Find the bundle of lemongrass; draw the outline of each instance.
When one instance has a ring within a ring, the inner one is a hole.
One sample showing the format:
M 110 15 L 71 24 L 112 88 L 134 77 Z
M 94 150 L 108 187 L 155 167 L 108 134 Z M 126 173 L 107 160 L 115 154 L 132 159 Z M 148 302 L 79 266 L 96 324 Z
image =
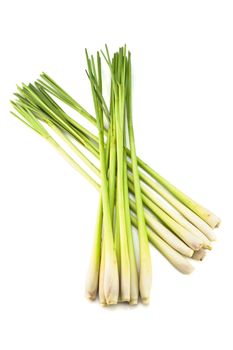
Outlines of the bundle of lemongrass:
M 87 73 L 90 83 L 95 112 L 95 118 L 90 114 L 52 79 L 45 73 L 33 84 L 17 86 L 16 100 L 11 102 L 16 112 L 11 113 L 34 130 L 55 147 L 70 164 L 86 178 L 100 193 L 93 249 L 86 284 L 86 294 L 89 299 L 95 299 L 98 292 L 100 303 L 104 305 L 115 304 L 120 301 L 137 305 L 139 294 L 143 303 L 149 303 L 152 275 L 148 240 L 166 257 L 173 266 L 183 273 L 190 273 L 193 269 L 189 259 L 202 260 L 215 238 L 212 230 L 220 224 L 219 218 L 180 191 L 139 158 L 136 154 L 132 117 L 131 76 L 131 56 L 124 46 L 111 59 L 107 46 L 105 53 L 97 53 L 96 60 L 86 52 L 87 64 Z M 110 101 L 108 106 L 102 92 L 102 78 L 101 55 L 108 66 L 111 77 Z M 97 134 L 92 132 L 67 114 L 58 101 L 70 107 L 96 127 Z M 137 228 L 139 243 L 139 267 L 137 267 L 132 231 L 132 225 Z M 76 155 L 81 161 L 81 165 L 76 159 Z

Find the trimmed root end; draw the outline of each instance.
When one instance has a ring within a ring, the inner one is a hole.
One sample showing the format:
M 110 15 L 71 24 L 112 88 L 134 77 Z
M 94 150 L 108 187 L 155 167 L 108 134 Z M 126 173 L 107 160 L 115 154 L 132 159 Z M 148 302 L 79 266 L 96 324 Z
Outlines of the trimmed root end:
M 115 300 L 111 300 L 107 301 L 107 304 L 105 305 L 115 305 L 119 302 Z
M 206 245 L 203 245 L 203 248 L 208 250 L 212 250 L 212 246 L 208 244 L 204 244 Z
M 142 302 L 144 305 L 148 305 L 149 303 L 149 298 L 142 298 Z
M 214 227 L 214 228 L 218 228 L 219 227 L 221 223 L 221 219 L 219 217 L 218 220 Z
M 86 298 L 91 301 L 94 301 L 96 298 L 96 292 L 92 292 L 88 291 L 86 294 Z
M 189 263 L 187 264 L 183 264 L 178 268 L 181 273 L 186 274 L 190 274 L 194 271 L 194 267 Z
M 209 216 L 207 221 L 209 225 L 211 228 L 215 228 L 219 227 L 220 223 L 221 223 L 221 219 L 218 217 L 212 214 L 212 215 Z
M 121 302 L 130 302 L 130 297 L 126 296 L 124 297 L 123 295 L 121 298 Z
M 107 307 L 107 304 L 103 302 L 100 302 L 100 305 L 103 307 Z
M 200 250 L 203 246 L 203 243 L 193 243 L 191 248 L 195 251 L 196 251 Z

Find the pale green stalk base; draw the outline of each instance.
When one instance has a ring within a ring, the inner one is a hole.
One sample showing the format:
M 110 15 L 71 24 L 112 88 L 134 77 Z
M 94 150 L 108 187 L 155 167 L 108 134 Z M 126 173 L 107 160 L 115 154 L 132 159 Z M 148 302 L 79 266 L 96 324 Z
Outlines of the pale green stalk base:
M 198 250 L 203 247 L 202 246 L 203 242 L 193 234 L 179 224 L 168 215 L 156 205 L 148 198 L 144 195 L 142 195 L 143 201 L 146 206 L 168 227 L 192 249 L 194 250 Z M 129 188 L 132 188 L 132 184 L 129 184 Z
M 211 249 L 211 244 L 210 242 L 204 234 L 197 228 L 188 221 L 173 207 L 163 199 L 157 194 L 154 192 L 153 194 L 145 185 L 141 184 L 142 192 L 145 195 L 154 203 L 158 206 L 167 214 L 179 224 L 193 234 L 202 241 L 202 244 L 204 248 Z
M 102 244 L 101 250 L 102 250 L 100 266 L 99 281 L 99 301 L 101 305 L 105 306 L 106 304 L 106 300 L 104 292 L 104 280 L 105 262 L 105 249 L 103 241 Z
M 100 198 L 98 208 L 96 225 L 95 234 L 92 252 L 89 268 L 87 275 L 86 286 L 85 288 L 86 292 L 86 297 L 91 300 L 95 300 L 98 291 L 99 279 L 100 262 L 101 256 L 101 248 L 102 226 L 102 219 L 103 215 L 102 206 L 102 200 L 100 196 Z
M 178 251 L 181 254 L 185 256 L 190 257 L 194 254 L 194 250 L 189 247 L 180 239 L 173 233 L 168 229 L 153 215 L 148 211 L 145 210 L 145 217 L 147 225 L 161 238 L 174 249 Z
M 175 208 L 189 221 L 195 226 L 202 232 L 203 232 L 210 241 L 214 241 L 215 240 L 215 236 L 211 227 L 191 210 L 183 204 L 176 198 L 165 188 L 160 184 L 146 175 L 142 172 L 140 172 L 140 177 L 143 181 L 145 183 L 152 189 L 158 193 L 166 200 Z M 130 164 L 129 166 L 129 170 L 131 168 Z
M 185 205 L 195 213 L 206 222 L 209 226 L 213 228 L 218 227 L 221 221 L 217 216 L 196 202 L 186 195 L 181 191 L 174 186 L 168 181 L 160 175 L 144 162 L 140 159 L 138 161 L 139 165 L 156 180 L 167 189 L 178 199 Z
M 118 270 L 116 257 L 115 250 L 113 255 L 111 256 L 105 249 L 105 260 L 104 281 L 104 293 L 107 305 L 112 305 L 117 304 L 118 300 L 119 291 L 119 287 Z
M 182 273 L 186 274 L 190 274 L 193 270 L 194 269 L 193 267 L 186 258 L 171 247 L 159 237 L 157 236 L 148 228 L 147 231 L 148 237 L 150 241 L 154 246 L 155 248 L 159 250 L 162 255 L 164 255 L 171 264 Z M 137 220 L 134 214 L 133 216 L 132 214 L 131 219 L 134 226 L 137 227 Z
M 128 247 L 129 251 L 130 269 L 130 304 L 135 306 L 138 302 L 139 293 L 138 278 L 138 273 L 135 254 L 133 239 L 132 233 L 131 220 L 130 218 L 131 216 L 129 204 L 128 182 L 127 177 L 127 173 L 126 154 L 124 154 L 124 202 L 126 214 L 127 235 Z
M 132 164 L 133 182 L 137 215 L 138 225 L 139 249 L 140 258 L 139 279 L 139 286 L 140 296 L 143 304 L 149 304 L 149 299 L 152 282 L 152 269 L 151 260 L 145 221 L 143 203 L 140 182 L 138 167 L 134 134 L 132 116 L 132 99 L 131 76 L 131 55 L 132 54 L 128 53 L 127 72 L 127 80 L 126 101 L 128 129 L 130 148 L 130 152 Z

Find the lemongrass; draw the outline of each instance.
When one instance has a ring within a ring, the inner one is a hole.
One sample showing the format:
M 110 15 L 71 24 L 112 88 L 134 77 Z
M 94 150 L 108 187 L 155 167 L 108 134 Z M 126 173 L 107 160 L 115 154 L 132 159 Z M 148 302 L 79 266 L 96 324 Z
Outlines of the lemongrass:
M 105 264 L 105 260 L 104 245 L 102 248 L 102 254 L 101 263 L 99 281 L 99 296 L 100 302 L 102 305 L 106 305 L 106 301 L 104 293 L 104 285 L 103 287 L 104 281 L 104 274 Z M 155 244 L 154 235 L 155 237 L 154 233 L 150 232 L 149 231 L 148 236 L 152 244 Z M 100 188 L 98 186 L 98 184 L 91 182 L 96 188 Z M 75 164 L 75 169 L 79 171 L 80 171 L 79 166 L 78 168 Z M 61 148 L 58 149 L 58 151 L 63 154 L 63 152 L 61 152 Z M 46 137 L 44 138 L 48 139 L 46 134 Z M 37 129 L 36 131 L 38 132 Z M 174 261 L 173 264 L 174 266 Z M 172 257 L 171 258 L 172 260 Z
M 94 300 L 99 289 L 99 298 L 102 305 L 116 304 L 119 300 L 119 284 L 120 286 L 120 300 L 135 304 L 138 300 L 139 291 L 143 303 L 148 303 L 151 285 L 151 264 L 148 240 L 181 272 L 190 273 L 193 268 L 185 256 L 201 261 L 207 252 L 204 248 L 212 248 L 210 243 L 215 237 L 211 229 L 219 225 L 221 219 L 191 199 L 156 172 L 136 155 L 132 118 L 131 79 L 131 54 L 126 55 L 126 48 L 121 48 L 111 59 L 106 45 L 106 55 L 103 53 L 111 74 L 111 93 L 109 110 L 102 93 L 102 83 L 101 60 L 97 52 L 97 67 L 93 57 L 87 54 L 88 76 L 90 80 L 96 118 L 92 116 L 53 80 L 45 74 L 35 84 L 23 85 L 16 94 L 17 101 L 12 103 L 18 114 L 13 114 L 45 139 L 78 171 L 100 192 L 100 198 L 92 252 L 86 286 L 86 294 L 89 299 Z M 51 94 L 78 112 L 97 128 L 97 135 L 69 116 L 54 100 Z M 131 221 L 138 229 L 140 261 L 139 282 L 132 235 Z M 53 137 L 47 129 L 56 133 L 61 141 L 65 142 L 71 152 L 78 156 L 91 172 L 86 171 Z M 125 117 L 127 121 L 130 149 L 127 148 Z M 92 161 L 92 155 L 100 162 L 98 167 Z M 79 149 L 80 145 L 85 149 L 86 154 Z M 93 176 L 99 178 L 100 184 Z M 43 127 L 45 122 L 49 128 Z M 130 191 L 133 197 L 129 198 Z
M 175 250 L 168 244 L 161 239 L 161 238 L 157 236 L 148 228 L 147 229 L 148 237 L 150 241 L 155 247 L 157 249 L 161 252 L 161 254 L 165 256 L 170 263 L 177 269 L 181 272 L 185 274 L 189 274 L 193 271 L 193 267 L 186 258 Z M 131 218 L 133 224 L 137 227 L 138 225 L 137 219 L 136 219 L 135 215 L 132 215 Z
M 199 250 L 194 252 L 194 255 L 193 253 L 192 259 L 196 260 L 201 261 L 205 258 L 206 254 L 206 250 L 205 249 L 201 249 Z
M 87 274 L 86 287 L 86 295 L 88 299 L 93 300 L 95 299 L 97 294 L 99 282 L 100 258 L 101 260 L 101 248 L 102 226 L 102 220 L 103 216 L 102 207 L 102 201 L 101 197 L 100 197 L 97 215 L 97 219 L 95 233 L 94 242 L 91 256 L 91 260 L 89 265 L 89 269 Z
M 124 147 L 123 143 L 124 131 L 124 111 L 125 107 L 124 102 L 124 86 L 119 84 L 116 88 L 115 105 L 115 109 L 114 113 L 116 114 L 115 118 L 116 124 L 116 132 L 117 154 L 117 182 L 118 204 L 117 208 L 118 212 L 120 235 L 120 244 L 121 266 L 121 301 L 130 301 L 130 263 L 128 247 L 127 234 L 126 214 L 125 210 L 124 193 Z
M 159 196 L 158 193 L 156 196 L 156 193 L 152 193 L 145 185 L 141 184 L 142 193 L 145 195 L 153 202 L 157 205 L 172 218 L 178 223 L 188 230 L 190 232 L 194 234 L 194 235 L 202 240 L 204 248 L 211 249 L 211 244 L 210 242 L 204 234 L 188 221 L 173 207 Z
M 140 253 L 140 272 L 139 285 L 140 295 L 143 303 L 147 304 L 149 301 L 152 279 L 152 271 L 151 260 L 147 235 L 146 228 L 141 190 L 138 170 L 135 141 L 132 118 L 132 107 L 131 84 L 131 56 L 129 52 L 128 56 L 127 75 L 128 80 L 127 81 L 128 85 L 126 97 L 127 101 L 127 113 L 128 129 L 130 145 L 132 165 L 133 177 L 134 181 L 134 190 L 136 205 L 138 224 L 139 245 Z
M 102 242 L 101 253 L 100 269 L 99 276 L 99 291 L 98 289 L 99 297 L 99 301 L 102 306 L 108 305 L 107 304 L 104 289 L 104 280 L 105 262 L 105 250 L 104 241 Z
M 114 247 L 113 238 L 113 232 L 111 214 L 108 187 L 105 152 L 104 140 L 103 129 L 103 116 L 97 99 L 95 95 L 93 87 L 92 88 L 93 98 L 96 115 L 97 125 L 98 123 L 99 145 L 100 158 L 101 176 L 101 190 L 103 206 L 103 213 L 104 235 L 103 239 L 105 247 L 105 257 L 104 280 L 104 294 L 106 299 L 107 305 L 116 304 L 118 300 L 119 286 L 118 271 L 116 255 Z
M 178 251 L 180 253 L 185 256 L 190 257 L 193 255 L 194 251 L 189 247 L 186 244 L 167 228 L 153 215 L 147 210 L 144 209 L 144 213 L 146 222 L 148 226 L 149 227 L 159 236 L 174 249 Z M 132 199 L 130 202 L 131 211 L 132 209 L 135 213 L 136 211 L 136 207 L 135 203 Z M 147 230 L 148 232 L 148 227 Z
M 197 237 L 182 226 L 173 219 L 168 215 L 154 203 L 147 197 L 143 194 L 142 196 L 144 204 L 166 225 L 192 249 L 194 250 L 198 250 L 202 247 L 203 243 L 201 239 Z M 129 183 L 129 188 L 132 189 L 132 185 L 133 184 Z
M 186 195 L 181 191 L 160 175 L 144 162 L 140 159 L 139 160 L 139 165 L 143 167 L 144 171 L 145 170 L 154 178 L 167 189 L 177 198 L 178 198 L 180 202 L 184 204 L 195 213 L 205 221 L 210 227 L 214 228 L 219 226 L 221 220 L 214 214 L 210 211 L 208 210 Z
M 116 211 L 115 228 L 114 241 L 114 245 L 116 253 L 118 266 L 119 276 L 119 282 L 120 280 L 121 262 L 120 242 L 120 232 L 119 217 L 119 213 L 120 212 Z M 117 195 L 116 196 L 116 207 L 118 206 L 118 202 Z M 121 291 L 121 288 L 120 289 Z
M 126 152 L 124 152 L 124 199 L 126 214 L 127 235 L 128 243 L 129 254 L 130 264 L 130 304 L 135 306 L 138 302 L 139 291 L 138 282 L 138 272 L 137 267 L 134 247 L 132 234 L 131 223 L 130 207 L 129 194 L 128 186 L 127 173 Z M 136 210 L 136 206 L 135 204 L 135 208 Z
M 95 233 L 94 241 L 89 268 L 87 276 L 86 287 L 86 296 L 93 301 L 96 297 L 97 292 L 99 286 L 99 299 L 101 305 L 106 305 L 106 301 L 104 293 L 103 283 L 104 281 L 105 253 L 104 244 L 101 244 L 102 234 L 103 211 L 102 202 L 102 196 L 100 195 Z M 108 156 L 109 152 L 111 153 L 109 163 L 109 170 L 110 174 L 109 179 L 109 185 L 110 189 L 109 193 L 110 199 L 110 208 L 111 216 L 113 219 L 114 196 L 115 193 L 114 188 L 115 175 L 114 166 L 114 158 L 112 152 L 112 148 L 110 145 L 110 141 L 106 144 L 108 145 L 106 153 L 106 167 L 108 164 Z M 97 169 L 84 155 L 84 161 L 90 168 L 95 173 L 100 176 L 100 172 L 95 169 Z M 74 146 L 72 142 L 68 142 L 68 145 L 74 150 L 76 154 L 80 155 L 79 150 Z M 62 139 L 67 142 L 68 138 L 63 135 Z M 101 245 L 102 247 L 102 259 L 101 256 Z M 108 136 L 110 136 L 111 129 L 110 131 Z
M 114 79 L 112 79 L 112 83 L 113 91 L 112 97 L 114 102 L 112 104 L 112 119 L 111 121 L 112 125 L 115 124 L 115 128 L 112 128 L 112 132 L 117 134 L 116 135 L 117 163 L 117 192 L 118 204 L 116 208 L 118 212 L 119 223 L 120 243 L 121 271 L 120 269 L 121 293 L 121 301 L 130 301 L 130 263 L 128 247 L 127 232 L 127 224 L 126 222 L 127 218 L 124 197 L 124 133 L 125 105 L 124 96 L 125 92 L 124 81 L 123 71 L 119 70 L 120 74 L 117 76 L 118 71 L 114 72 L 112 68 L 112 75 L 115 74 Z M 120 52 L 119 60 L 122 59 L 123 61 L 123 52 Z M 115 80 L 117 80 L 117 85 L 115 84 Z M 98 89 L 94 91 L 97 93 Z M 94 83 L 93 80 L 90 82 Z
M 215 240 L 215 236 L 211 227 L 197 215 L 191 210 L 183 204 L 175 197 L 165 188 L 160 184 L 153 179 L 146 175 L 141 171 L 140 172 L 140 177 L 143 181 L 145 183 L 152 189 L 158 193 L 166 200 L 175 208 L 189 221 L 195 226 L 202 232 L 203 232 L 210 241 L 214 241 Z M 128 165 L 129 169 L 131 169 L 131 165 L 129 162 Z

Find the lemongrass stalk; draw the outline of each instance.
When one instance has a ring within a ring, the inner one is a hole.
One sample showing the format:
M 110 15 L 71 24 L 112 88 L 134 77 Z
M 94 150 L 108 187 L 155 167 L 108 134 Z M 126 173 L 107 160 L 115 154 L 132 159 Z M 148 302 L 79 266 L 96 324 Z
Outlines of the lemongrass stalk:
M 63 157 L 65 159 L 70 163 L 72 167 L 76 170 L 82 175 L 97 189 L 99 188 L 99 186 L 97 182 L 84 170 L 83 169 L 68 153 L 52 138 L 48 138 L 47 141 L 54 146 L 57 150 Z
M 119 224 L 118 213 L 116 209 L 116 217 L 114 222 L 114 207 L 116 203 L 116 208 L 118 207 L 117 202 L 116 179 L 116 164 L 117 160 L 116 143 L 115 122 L 113 113 L 111 113 L 111 123 L 108 131 L 109 149 L 109 188 L 110 208 L 113 225 L 114 229 L 113 228 L 114 234 L 114 246 L 116 254 L 117 263 L 118 267 L 119 289 L 118 302 L 120 298 L 121 285 L 120 283 L 121 277 L 120 244 Z M 111 96 L 110 107 L 112 112 L 114 104 L 112 94 Z
M 100 195 L 100 197 L 97 215 L 97 219 L 95 233 L 94 240 L 91 257 L 91 260 L 89 264 L 89 267 L 87 275 L 86 284 L 85 291 L 86 289 L 86 295 L 88 299 L 93 300 L 95 299 L 97 294 L 99 282 L 100 258 L 101 260 L 101 247 L 102 227 L 103 215 L 102 204 L 102 200 Z
M 126 154 L 124 151 L 124 201 L 126 214 L 127 236 L 129 253 L 130 267 L 130 305 L 134 305 L 138 303 L 139 290 L 138 283 L 138 273 L 136 259 L 134 246 L 132 233 L 130 209 L 129 198 L 128 184 L 127 175 L 127 171 Z M 135 204 L 135 208 L 136 210 L 136 206 Z
M 99 281 L 99 301 L 102 306 L 108 305 L 107 304 L 107 303 L 104 290 L 104 281 L 105 263 L 105 253 L 106 255 L 104 241 L 102 241 L 101 250 L 101 259 L 100 264 Z
M 89 291 L 92 289 L 89 287 L 96 288 L 96 291 L 99 285 L 99 300 L 101 305 L 104 306 L 106 305 L 106 300 L 104 292 L 104 280 L 105 258 L 105 254 L 106 254 L 104 246 L 104 242 L 102 242 L 102 254 L 101 256 L 96 258 L 96 250 L 101 248 L 102 221 L 103 220 L 102 198 L 100 194 L 99 207 L 97 218 L 97 222 L 96 233 L 94 241 L 92 256 L 90 264 L 91 276 L 89 273 L 89 284 L 86 289 Z M 110 151 L 109 170 L 110 173 L 109 178 L 109 185 L 110 189 L 109 193 L 110 199 L 110 206 L 111 216 L 113 219 L 114 195 L 114 183 L 115 175 L 113 163 L 114 163 L 114 158 L 112 152 L 112 147 L 108 142 L 107 153 L 106 166 L 108 166 L 108 154 Z M 98 266 L 99 268 L 99 274 L 98 271 Z M 99 258 L 99 260 L 96 259 Z
M 86 157 L 84 153 L 79 150 L 75 145 L 56 125 L 49 121 L 46 121 L 47 123 L 53 131 L 59 135 L 60 137 L 71 149 L 90 169 L 91 170 L 99 177 L 100 177 L 100 172 L 98 168 Z
M 193 256 L 194 250 L 189 247 L 179 238 L 172 232 L 159 221 L 152 213 L 145 209 L 144 208 L 144 213 L 147 226 L 147 230 L 148 232 L 148 227 L 152 229 L 154 233 L 155 233 L 173 248 L 183 255 L 189 257 Z M 130 207 L 133 212 L 136 213 L 136 206 L 134 201 L 130 199 Z
M 199 251 L 195 251 L 192 257 L 192 259 L 196 260 L 201 261 L 205 258 L 206 254 L 206 250 L 204 249 L 200 249 Z
M 124 203 L 124 184 L 123 180 L 124 172 L 123 162 L 124 150 L 123 138 L 124 134 L 124 111 L 125 107 L 124 100 L 124 85 L 119 79 L 118 85 L 116 85 L 114 76 L 118 73 L 112 68 L 111 72 L 112 74 L 113 103 L 113 120 L 115 124 L 116 136 L 117 162 L 117 194 L 118 204 L 116 209 L 118 212 L 119 229 L 120 239 L 120 247 L 121 269 L 120 273 L 121 289 L 121 301 L 130 301 L 130 262 L 129 257 L 127 236 L 126 215 Z M 119 63 L 115 61 L 115 66 Z
M 128 56 L 127 75 L 127 81 L 128 85 L 127 92 L 127 112 L 128 130 L 129 136 L 133 175 L 134 181 L 134 189 L 136 205 L 138 222 L 138 232 L 139 240 L 140 258 L 139 285 L 140 295 L 143 303 L 147 304 L 149 301 L 151 287 L 152 281 L 152 271 L 151 260 L 147 235 L 146 228 L 143 205 L 138 168 L 134 135 L 132 117 L 132 107 L 131 84 L 131 57 L 129 52 Z
M 150 177 L 145 174 L 145 173 L 141 171 L 139 172 L 141 180 L 146 184 L 152 189 L 158 193 L 166 200 L 175 208 L 188 220 L 202 232 L 203 232 L 210 241 L 214 241 L 216 239 L 213 230 L 210 226 L 191 210 L 182 203 L 175 197 L 165 188 L 160 184 Z M 128 168 L 131 169 L 131 165 L 129 161 L 128 164 Z
M 116 101 L 116 108 L 115 112 L 117 116 L 116 118 L 116 128 L 117 150 L 117 182 L 118 200 L 118 204 L 117 209 L 119 214 L 120 242 L 121 264 L 121 301 L 130 301 L 130 264 L 128 248 L 127 233 L 126 215 L 125 211 L 124 194 L 124 175 L 123 158 L 124 154 L 123 143 L 124 114 L 124 105 L 123 98 L 124 90 L 119 87 L 119 101 Z
M 102 244 L 102 258 L 101 255 L 101 246 L 102 230 L 103 214 L 102 199 L 101 195 L 100 195 L 95 234 L 94 241 L 89 269 L 87 277 L 86 288 L 86 294 L 89 299 L 94 300 L 96 296 L 99 285 L 99 300 L 101 305 L 106 305 L 106 301 L 104 293 L 104 277 L 105 257 L 105 253 L 104 244 Z M 115 176 L 115 163 L 114 148 L 113 138 L 110 137 L 112 129 L 110 129 L 108 133 L 108 138 L 106 154 L 106 168 L 109 162 L 109 183 L 110 191 L 109 189 L 110 205 L 111 217 L 113 217 L 114 200 Z M 94 165 L 94 170 L 91 162 L 84 156 L 84 160 L 91 170 L 93 170 L 96 174 L 100 176 L 100 171 L 94 171 L 97 169 Z M 73 144 L 68 143 L 78 156 L 80 152 L 76 147 L 72 148 Z M 99 77 L 99 82 L 101 85 L 101 73 L 100 66 L 98 71 Z M 110 152 L 110 159 L 108 159 L 108 155 Z M 109 141 L 111 138 L 111 146 Z M 66 135 L 64 140 L 66 141 Z
M 211 244 L 210 242 L 205 235 L 187 220 L 173 207 L 168 203 L 160 197 L 160 195 L 151 192 L 145 185 L 141 184 L 142 193 L 145 195 L 154 203 L 161 209 L 165 212 L 173 219 L 182 226 L 192 233 L 201 240 L 204 248 L 211 249 Z
M 110 147 L 109 166 L 109 189 L 110 207 L 112 220 L 113 220 L 114 210 L 115 198 L 116 178 L 116 144 L 114 128 L 111 133 L 110 142 Z
M 147 229 L 147 233 L 150 241 L 154 246 L 155 248 L 159 250 L 161 254 L 165 256 L 170 263 L 178 270 L 182 273 L 186 274 L 190 274 L 193 270 L 194 269 L 187 259 L 175 250 L 168 244 L 165 242 L 159 237 L 154 234 L 155 233 L 148 228 Z M 137 227 L 138 227 L 138 221 L 135 215 L 132 215 L 131 218 L 132 223 Z
M 116 149 L 116 137 L 115 122 L 113 110 L 114 108 L 114 102 L 112 86 L 111 85 L 110 104 L 110 112 L 111 120 L 108 132 L 110 142 L 109 144 L 110 148 L 109 171 L 109 188 L 110 200 L 110 204 L 112 219 L 115 224 L 114 227 L 114 246 L 116 254 L 118 268 L 119 276 L 119 286 L 120 284 L 120 273 L 121 269 L 120 252 L 120 243 L 119 222 L 119 217 L 118 219 L 119 214 L 116 209 L 115 216 L 115 222 L 114 221 L 114 203 L 118 208 L 118 203 L 116 187 L 117 186 L 116 179 L 116 162 L 117 158 Z M 120 291 L 120 285 L 119 288 Z M 119 297 L 120 299 L 120 294 Z
M 119 217 L 119 213 L 116 209 L 116 219 L 115 224 L 114 241 L 114 245 L 116 253 L 118 266 L 119 276 L 119 284 L 121 280 L 120 276 L 121 268 L 121 260 L 120 243 L 120 232 Z M 117 193 L 116 196 L 116 207 L 118 207 L 118 202 Z M 121 291 L 121 287 L 120 285 L 120 289 Z M 119 296 L 120 298 L 120 295 Z
M 139 158 L 138 162 L 141 167 L 149 174 L 173 194 L 177 199 L 184 204 L 195 213 L 205 221 L 209 226 L 213 228 L 219 226 L 220 222 L 220 218 L 219 218 L 214 214 L 190 198 L 164 178 L 155 171 L 148 165 L 140 159 Z
M 129 301 L 130 297 L 130 269 L 128 252 L 125 216 L 122 187 L 122 164 L 123 144 L 123 140 L 121 130 L 123 128 L 124 118 L 124 112 L 122 113 L 120 109 L 120 102 L 118 97 L 113 94 L 111 99 L 112 105 L 112 115 L 110 128 L 111 132 L 111 140 L 110 165 L 110 170 L 109 168 L 110 176 L 109 182 L 110 198 L 110 204 L 111 202 L 111 191 L 115 191 L 116 155 L 118 167 L 117 174 L 117 179 L 118 203 L 117 210 L 119 230 L 117 229 L 120 235 L 120 240 L 118 240 L 121 249 L 117 251 L 120 253 L 121 262 L 120 264 L 121 268 L 120 272 L 121 288 L 121 301 Z M 93 72 L 89 70 L 89 74 L 95 89 L 98 87 L 100 94 L 102 93 L 101 89 L 95 82 L 95 68 L 94 61 L 92 58 L 92 64 Z M 100 60 L 99 58 L 97 62 L 99 67 Z M 116 135 L 116 142 L 115 139 L 115 131 L 117 128 Z M 98 98 L 100 96 L 97 92 Z M 117 153 L 115 152 L 117 147 Z M 114 197 L 112 203 L 114 203 Z
M 83 115 L 88 120 L 92 123 L 96 124 L 96 119 L 92 116 L 76 101 L 66 92 L 49 76 L 45 73 L 41 73 L 41 78 L 45 80 L 38 80 L 38 82 L 42 84 L 46 90 L 47 90 L 55 96 L 74 109 L 79 113 Z M 45 81 L 49 84 L 45 84 L 44 82 Z
M 26 97 L 23 97 L 25 92 L 18 87 L 19 90 L 23 95 L 22 97 L 20 94 L 14 94 L 18 97 L 17 106 L 33 113 L 36 118 L 46 122 L 46 123 L 51 122 L 57 126 L 65 132 L 67 132 L 80 143 L 92 154 L 99 159 L 99 150 L 95 141 L 90 139 L 90 137 L 85 134 L 76 127 L 67 122 L 67 121 L 61 113 L 61 109 L 44 90 L 43 93 L 44 96 L 43 101 L 43 106 L 34 101 L 34 97 L 30 93 L 30 89 L 27 93 Z M 50 109 L 53 108 L 54 112 L 58 116 L 54 119 L 54 114 L 49 114 L 47 109 L 42 107 L 47 104 Z M 42 93 L 40 88 L 40 91 L 37 90 L 38 98 L 41 98 Z M 54 103 L 48 103 L 51 99 Z M 11 103 L 15 106 L 14 102 Z M 34 92 L 36 89 L 34 86 Z
M 86 295 L 88 299 L 93 300 L 96 298 L 98 287 L 100 263 L 101 251 L 102 224 L 102 218 L 103 214 L 102 207 L 102 199 L 100 195 L 100 197 L 98 209 L 96 226 L 93 246 L 92 251 L 91 258 L 87 275 L 86 284 L 85 291 L 86 289 Z M 60 136 L 62 140 L 66 142 L 70 147 L 89 167 L 96 175 L 101 176 L 98 168 L 91 162 L 89 160 L 70 140 L 67 136 L 60 131 L 58 127 L 51 123 L 52 122 L 47 121 L 48 125 Z M 100 300 L 101 304 L 105 304 L 105 303 L 102 291 L 100 293 Z M 113 178 L 115 178 L 115 174 L 113 174 Z M 105 254 L 103 251 L 103 255 Z M 104 256 L 103 259 L 104 262 Z
M 114 222 L 114 208 L 115 200 L 116 166 L 116 149 L 115 128 L 113 116 L 108 130 L 106 146 L 106 158 L 105 156 L 106 164 L 106 170 L 108 167 L 108 176 L 109 192 L 109 196 L 110 210 L 112 222 Z M 102 96 L 102 79 L 101 62 L 99 54 L 97 52 L 97 73 L 96 69 L 93 56 L 91 56 L 92 68 L 94 75 L 94 82 L 92 79 L 92 83 L 95 82 L 95 89 L 98 87 L 99 94 Z M 103 118 L 103 113 L 101 112 L 101 118 Z M 111 99 L 111 105 L 112 103 L 112 97 Z M 98 77 L 97 75 L 98 72 Z
M 182 273 L 184 274 L 188 274 L 192 273 L 194 269 L 192 265 L 190 264 L 188 260 L 175 250 L 171 247 L 159 237 L 155 235 L 154 235 L 150 237 L 150 240 L 155 247 L 161 252 L 174 267 Z
M 199 250 L 202 246 L 202 241 L 193 234 L 186 229 L 175 221 L 148 198 L 143 194 L 142 195 L 143 201 L 146 206 L 170 229 L 188 245 L 191 249 L 195 250 Z M 129 182 L 129 186 L 130 190 L 132 188 L 132 184 L 130 183 Z
M 62 122 L 62 119 L 66 120 L 69 123 L 75 128 L 79 129 L 81 132 L 88 136 L 92 139 L 98 142 L 98 137 L 92 133 L 72 118 L 70 117 L 60 108 L 56 110 L 56 114 L 52 108 L 51 104 L 48 103 L 48 99 L 45 98 L 45 94 L 43 94 L 31 84 L 29 84 L 29 86 L 22 84 L 23 89 L 20 89 L 20 91 L 26 98 L 29 94 L 33 102 L 46 111 L 51 117 L 55 118 L 58 122 Z
M 111 215 L 110 204 L 108 189 L 107 171 L 106 166 L 105 150 L 103 130 L 103 116 L 97 99 L 92 85 L 91 83 L 94 105 L 96 114 L 96 118 L 98 126 L 99 142 L 100 161 L 101 173 L 101 190 L 103 206 L 104 243 L 105 247 L 105 258 L 104 281 L 104 293 L 106 300 L 107 304 L 116 304 L 118 300 L 119 287 L 118 272 L 117 263 L 113 240 L 113 231 Z M 87 62 L 89 65 L 89 59 L 87 54 Z

